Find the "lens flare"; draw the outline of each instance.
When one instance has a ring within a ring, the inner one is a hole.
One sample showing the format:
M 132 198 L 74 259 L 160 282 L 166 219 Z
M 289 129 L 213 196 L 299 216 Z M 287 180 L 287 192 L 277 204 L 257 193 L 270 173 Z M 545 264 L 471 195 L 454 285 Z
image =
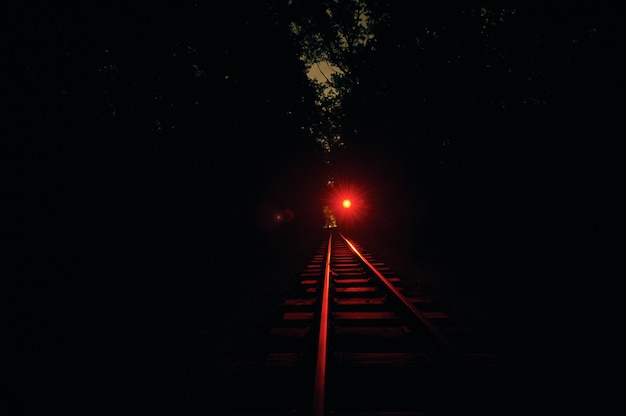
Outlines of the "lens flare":
M 328 193 L 324 205 L 326 209 L 331 215 L 327 215 L 326 218 L 331 218 L 331 225 L 345 229 L 353 229 L 356 227 L 364 227 L 368 217 L 368 192 L 364 189 L 362 185 L 355 182 L 334 182 L 328 188 Z M 327 219 L 327 227 L 329 222 Z

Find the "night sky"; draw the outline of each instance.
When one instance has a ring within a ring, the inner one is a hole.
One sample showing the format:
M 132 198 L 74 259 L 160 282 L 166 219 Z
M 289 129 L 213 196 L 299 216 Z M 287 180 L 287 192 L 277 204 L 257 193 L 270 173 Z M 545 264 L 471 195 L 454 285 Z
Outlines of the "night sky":
M 276 0 L 234 2 L 159 2 L 155 4 L 67 2 L 19 2 L 3 8 L 4 117 L 1 153 L 4 216 L 3 289 L 7 307 L 11 390 L 3 401 L 13 410 L 47 405 L 78 406 L 80 398 L 67 399 L 67 390 L 104 400 L 112 383 L 125 383 L 126 375 L 147 370 L 132 363 L 164 326 L 186 319 L 193 295 L 235 287 L 238 274 L 261 276 L 310 257 L 324 222 L 322 210 L 329 173 L 365 196 L 369 215 L 353 227 L 356 234 L 395 242 L 402 253 L 486 284 L 506 285 L 546 311 L 547 320 L 567 319 L 565 335 L 575 352 L 611 357 L 596 350 L 594 339 L 574 342 L 576 329 L 590 323 L 598 334 L 623 313 L 615 299 L 616 282 L 623 278 L 624 240 L 623 63 L 623 15 L 614 2 L 530 1 L 484 2 L 371 2 L 389 18 L 376 32 L 377 48 L 356 57 L 352 67 L 360 83 L 344 103 L 343 136 L 345 147 L 328 157 L 306 131 L 315 120 L 314 95 L 287 24 L 308 11 Z M 274 223 L 274 212 L 293 212 L 290 222 Z M 220 310 L 216 303 L 206 309 L 215 321 Z

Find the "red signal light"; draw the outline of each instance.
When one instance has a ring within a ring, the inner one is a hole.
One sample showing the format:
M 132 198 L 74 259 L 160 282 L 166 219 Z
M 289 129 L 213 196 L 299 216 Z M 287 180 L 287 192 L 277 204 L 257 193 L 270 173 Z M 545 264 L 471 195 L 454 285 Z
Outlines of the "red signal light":
M 324 207 L 327 220 L 327 227 L 331 226 L 350 227 L 364 223 L 368 215 L 367 192 L 355 184 L 339 185 L 332 183 L 329 187 L 327 203 Z

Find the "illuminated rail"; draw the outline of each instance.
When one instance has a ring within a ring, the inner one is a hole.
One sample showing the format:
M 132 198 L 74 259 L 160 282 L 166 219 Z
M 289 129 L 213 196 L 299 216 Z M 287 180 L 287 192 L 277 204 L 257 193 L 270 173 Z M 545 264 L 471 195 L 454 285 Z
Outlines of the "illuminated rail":
M 322 294 L 322 299 L 320 311 L 320 318 L 316 365 L 313 405 L 313 410 L 312 414 L 315 416 L 323 416 L 325 413 L 325 381 L 327 363 L 328 337 L 329 302 L 331 261 L 332 255 L 332 243 L 333 233 L 331 232 L 329 236 L 326 260 L 321 290 Z
M 398 276 L 335 228 L 331 230 L 311 262 L 301 274 L 299 287 L 284 303 L 281 318 L 269 332 L 263 364 L 247 377 L 248 382 L 232 394 L 249 398 L 238 401 L 231 415 L 277 415 L 337 416 L 359 414 L 377 414 L 427 415 L 439 413 L 469 415 L 478 401 L 473 395 L 480 383 L 479 373 L 449 338 L 448 331 L 455 326 L 441 324 L 450 320 L 445 312 L 432 307 L 434 303 L 423 295 L 405 291 Z
M 329 297 L 330 297 L 331 276 L 331 263 L 333 256 L 333 235 L 337 233 L 337 238 L 341 238 L 354 254 L 368 269 L 400 302 L 412 316 L 426 326 L 441 345 L 461 363 L 468 365 L 456 348 L 436 326 L 406 297 L 357 249 L 351 241 L 340 232 L 330 232 L 323 278 L 320 293 L 322 300 L 319 314 L 320 318 L 316 364 L 316 372 L 314 388 L 313 409 L 312 416 L 326 416 L 326 408 L 325 397 L 327 365 L 329 317 L 331 316 Z

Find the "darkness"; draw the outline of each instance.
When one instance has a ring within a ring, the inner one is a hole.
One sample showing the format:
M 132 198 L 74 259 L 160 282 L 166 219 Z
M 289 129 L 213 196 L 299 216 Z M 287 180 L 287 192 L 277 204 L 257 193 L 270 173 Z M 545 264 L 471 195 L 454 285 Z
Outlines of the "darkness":
M 35 408 L 88 412 L 117 406 L 129 397 L 137 408 L 166 408 L 200 393 L 209 380 L 206 367 L 179 373 L 183 392 L 167 390 L 162 369 L 179 361 L 154 363 L 155 352 L 196 336 L 197 327 L 236 340 L 240 324 L 254 328 L 236 303 L 225 308 L 220 290 L 235 290 L 242 305 L 266 292 L 268 305 L 282 297 L 275 273 L 287 276 L 305 263 L 322 235 L 326 172 L 321 151 L 303 130 L 311 119 L 313 97 L 286 26 L 291 13 L 282 1 L 239 2 L 160 2 L 152 5 L 19 2 L 5 8 L 2 21 L 5 76 L 2 152 L 5 257 L 3 277 L 9 385 L 2 400 L 9 414 L 31 414 Z M 372 240 L 391 241 L 398 253 L 485 286 L 504 286 L 557 332 L 555 350 L 565 346 L 572 361 L 592 354 L 591 371 L 613 364 L 611 341 L 623 316 L 616 290 L 623 274 L 624 232 L 623 72 L 622 13 L 613 2 L 540 2 L 456 2 L 416 7 L 406 1 L 374 2 L 389 13 L 391 23 L 378 31 L 378 49 L 354 65 L 361 84 L 345 105 L 347 148 L 336 156 L 334 168 L 340 179 L 366 189 L 371 218 L 356 234 Z M 216 356 L 227 342 L 208 340 L 194 346 Z M 578 331 L 589 326 L 603 338 L 577 339 Z M 292 221 L 278 224 L 269 218 L 289 209 Z

